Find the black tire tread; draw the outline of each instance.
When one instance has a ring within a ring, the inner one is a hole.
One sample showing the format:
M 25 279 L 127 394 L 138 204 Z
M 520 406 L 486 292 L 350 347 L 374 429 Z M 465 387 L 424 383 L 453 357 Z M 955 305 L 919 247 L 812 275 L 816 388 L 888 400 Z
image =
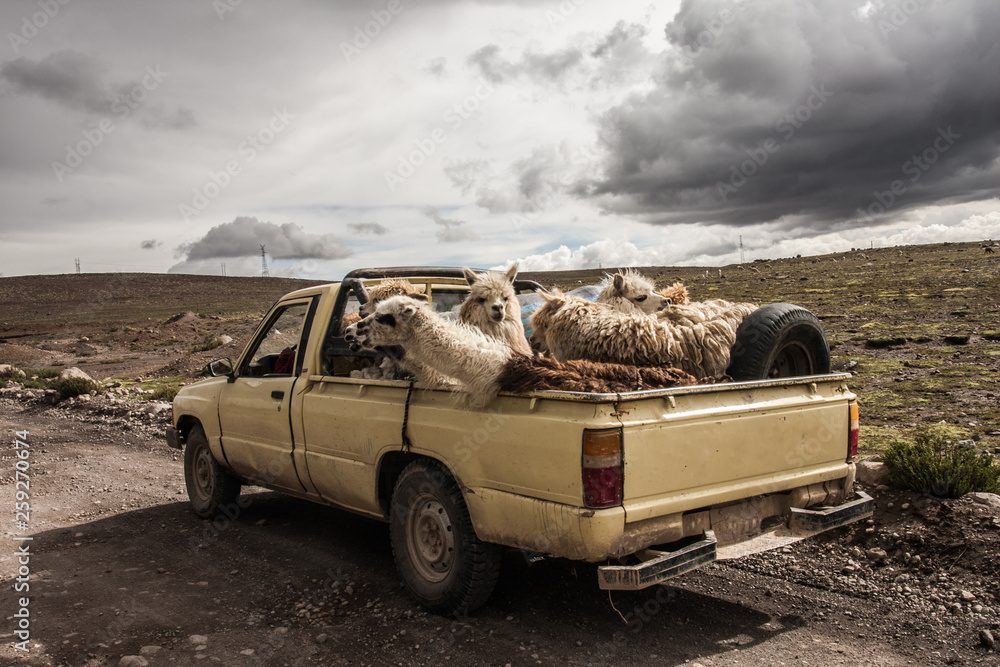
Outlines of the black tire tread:
M 184 463 L 185 481 L 192 510 L 199 516 L 203 518 L 211 518 L 218 514 L 220 507 L 236 502 L 241 490 L 242 484 L 241 480 L 231 474 L 221 466 L 211 453 L 203 427 L 197 423 L 188 434 L 184 454 Z M 211 461 L 215 482 L 211 496 L 208 503 L 205 507 L 201 507 L 192 490 L 192 478 L 193 472 L 192 465 L 195 449 L 201 446 L 207 447 Z
M 726 373 L 736 381 L 766 379 L 777 350 L 786 343 L 799 338 L 809 349 L 814 367 L 813 374 L 828 374 L 831 369 L 830 351 L 822 324 L 812 312 L 798 305 L 787 303 L 776 303 L 763 306 L 746 317 L 738 328 L 736 341 L 731 350 L 731 360 Z
M 395 500 L 402 487 L 414 479 L 426 478 L 438 485 L 441 493 L 455 509 L 454 515 L 450 517 L 455 530 L 456 542 L 461 541 L 456 547 L 464 556 L 465 562 L 457 566 L 457 579 L 450 583 L 448 592 L 436 599 L 429 599 L 413 588 L 401 563 L 407 559 L 405 538 L 393 536 L 391 540 L 395 562 L 410 594 L 430 611 L 441 614 L 465 614 L 484 605 L 493 592 L 500 572 L 502 552 L 500 546 L 479 540 L 475 533 L 468 510 L 461 492 L 455 480 L 442 465 L 430 459 L 421 459 L 409 464 L 400 475 L 394 490 L 390 521 L 392 531 L 398 518 Z

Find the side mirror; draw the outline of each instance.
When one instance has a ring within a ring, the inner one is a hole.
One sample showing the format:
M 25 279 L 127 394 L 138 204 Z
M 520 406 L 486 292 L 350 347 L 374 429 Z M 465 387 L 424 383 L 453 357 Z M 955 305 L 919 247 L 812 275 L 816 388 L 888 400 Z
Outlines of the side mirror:
M 218 359 L 208 362 L 207 369 L 211 377 L 234 377 L 234 373 L 231 360 L 227 357 Z

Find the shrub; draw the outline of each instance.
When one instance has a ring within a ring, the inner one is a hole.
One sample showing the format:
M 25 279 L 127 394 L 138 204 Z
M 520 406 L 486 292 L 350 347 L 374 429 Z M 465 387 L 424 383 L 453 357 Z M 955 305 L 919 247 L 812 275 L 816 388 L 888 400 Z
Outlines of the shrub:
M 58 391 L 60 398 L 64 399 L 77 396 L 83 394 L 89 394 L 97 391 L 98 385 L 94 382 L 85 378 L 70 377 L 63 380 L 59 385 Z
M 947 433 L 940 430 L 930 429 L 917 435 L 914 443 L 894 441 L 883 455 L 883 460 L 890 468 L 890 482 L 897 486 L 941 497 L 958 498 L 970 492 L 1000 493 L 1000 464 L 988 453 L 977 454 L 973 448 L 967 447 L 947 438 Z
M 161 385 L 155 388 L 150 396 L 150 400 L 172 402 L 179 389 L 178 385 Z

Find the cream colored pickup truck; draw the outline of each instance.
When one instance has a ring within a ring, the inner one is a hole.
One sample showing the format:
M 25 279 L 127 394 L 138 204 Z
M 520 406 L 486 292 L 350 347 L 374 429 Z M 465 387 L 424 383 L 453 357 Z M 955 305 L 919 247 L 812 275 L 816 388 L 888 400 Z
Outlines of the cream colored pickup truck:
M 872 499 L 853 490 L 858 432 L 857 403 L 844 375 L 825 372 L 793 378 L 772 377 L 781 369 L 801 367 L 807 344 L 781 340 L 776 353 L 764 351 L 766 379 L 618 394 L 551 392 L 499 396 L 483 409 L 470 409 L 457 387 L 424 386 L 404 380 L 354 379 L 350 371 L 374 364 L 379 351 L 352 352 L 341 335 L 341 319 L 367 299 L 366 289 L 387 272 L 364 270 L 351 273 L 342 282 L 302 289 L 278 300 L 239 359 L 212 361 L 210 378 L 181 389 L 175 398 L 167 442 L 183 450 L 186 482 L 193 509 L 202 518 L 237 515 L 246 502 L 238 497 L 242 484 L 258 485 L 388 522 L 396 564 L 409 592 L 427 608 L 442 613 L 470 610 L 486 602 L 497 579 L 503 547 L 600 564 L 597 584 L 606 589 L 642 589 L 715 560 L 771 549 L 871 515 Z M 425 291 L 436 310 L 452 312 L 468 292 L 460 270 L 396 270 Z M 541 286 L 520 280 L 515 286 L 527 294 Z

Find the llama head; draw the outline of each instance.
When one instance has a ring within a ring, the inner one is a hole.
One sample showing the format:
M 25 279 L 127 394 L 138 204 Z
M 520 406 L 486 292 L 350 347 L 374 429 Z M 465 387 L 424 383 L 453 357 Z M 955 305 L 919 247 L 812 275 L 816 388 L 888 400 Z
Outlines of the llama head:
M 555 289 L 551 292 L 541 291 L 535 292 L 542 297 L 541 305 L 535 311 L 530 320 L 533 331 L 529 343 L 533 351 L 540 353 L 549 352 L 547 338 L 551 318 L 565 303 L 566 299 L 560 290 Z
M 357 351 L 363 347 L 374 348 L 378 346 L 404 345 L 411 339 L 412 321 L 423 304 L 409 296 L 394 296 L 378 303 L 373 312 L 361 320 L 348 327 L 344 336 L 353 351 Z
M 610 282 L 598 297 L 597 301 L 602 301 L 614 299 L 628 301 L 638 310 L 650 314 L 654 314 L 670 304 L 670 300 L 654 291 L 655 287 L 654 283 L 636 271 L 630 269 L 613 275 Z
M 657 293 L 670 301 L 668 302 L 673 305 L 686 305 L 690 304 L 690 300 L 688 291 L 685 285 L 680 282 L 674 282 L 671 286 L 660 289 Z
M 463 268 L 463 274 L 470 287 L 470 292 L 466 301 L 474 307 L 481 308 L 486 318 L 490 321 L 498 323 L 506 319 L 520 319 L 520 306 L 515 294 L 514 283 L 517 274 L 518 264 L 516 263 L 504 273 L 490 271 L 482 273 L 477 273 L 468 268 Z
M 395 296 L 407 296 L 422 301 L 428 301 L 427 296 L 410 282 L 404 279 L 385 279 L 368 290 L 369 302 L 359 307 L 359 312 L 363 318 L 372 314 L 380 302 Z

